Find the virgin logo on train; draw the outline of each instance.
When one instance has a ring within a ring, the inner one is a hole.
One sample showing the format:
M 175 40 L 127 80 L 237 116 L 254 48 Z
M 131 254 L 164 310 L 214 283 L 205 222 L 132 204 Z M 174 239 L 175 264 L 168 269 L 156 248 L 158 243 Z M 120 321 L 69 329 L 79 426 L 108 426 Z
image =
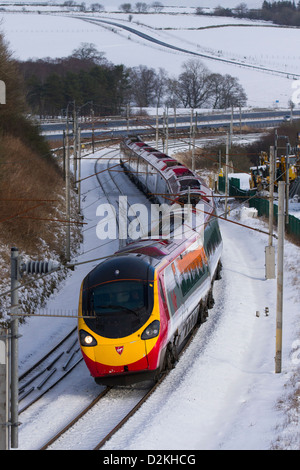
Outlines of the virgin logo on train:
M 149 205 L 130 206 L 127 215 L 139 218 L 139 225 L 133 219 L 128 226 L 124 213 L 129 199 L 119 199 L 120 223 L 124 218 L 124 227 L 119 225 L 118 230 L 106 220 L 104 227 L 111 225 L 110 237 L 116 239 L 122 232 L 123 242 L 117 252 L 92 269 L 83 280 L 80 293 L 78 328 L 84 360 L 96 382 L 101 385 L 128 385 L 146 380 L 159 381 L 163 374 L 173 368 L 192 330 L 206 321 L 209 309 L 213 307 L 213 285 L 215 280 L 221 278 L 221 268 L 222 240 L 213 193 L 200 176 L 175 160 L 149 146 L 138 137 L 134 136 L 121 141 L 120 164 L 130 179 L 149 199 Z M 105 212 L 110 211 L 111 216 L 117 216 L 115 208 L 108 205 L 100 215 L 106 217 Z M 143 226 L 143 233 L 134 229 L 138 225 Z M 140 220 L 140 212 L 146 213 L 142 224 Z M 104 228 L 102 239 L 106 238 Z M 151 210 L 147 212 L 151 201 Z
M 118 346 L 120 347 L 115 347 L 116 350 L 119 355 L 121 355 L 123 351 L 124 347 L 125 346 Z

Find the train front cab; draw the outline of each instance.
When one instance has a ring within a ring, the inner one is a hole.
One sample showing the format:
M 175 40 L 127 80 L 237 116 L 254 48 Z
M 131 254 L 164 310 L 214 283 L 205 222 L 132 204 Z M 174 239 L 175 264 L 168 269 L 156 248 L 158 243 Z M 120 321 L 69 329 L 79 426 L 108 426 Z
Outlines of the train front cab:
M 144 262 L 135 258 L 123 257 L 110 260 L 100 265 L 85 278 L 82 284 L 79 306 L 79 321 L 78 326 L 80 343 L 83 357 L 90 372 L 97 383 L 106 385 L 125 384 L 156 378 L 160 371 L 162 364 L 162 341 L 166 334 L 167 325 L 164 316 L 160 316 L 159 298 L 155 270 Z

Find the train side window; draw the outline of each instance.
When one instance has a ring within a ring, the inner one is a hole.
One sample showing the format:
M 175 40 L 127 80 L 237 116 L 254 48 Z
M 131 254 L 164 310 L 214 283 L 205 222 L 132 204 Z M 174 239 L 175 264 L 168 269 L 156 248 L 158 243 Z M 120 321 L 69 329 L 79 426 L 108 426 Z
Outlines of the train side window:
M 167 299 L 167 306 L 168 304 L 169 313 L 171 316 L 175 315 L 180 306 L 182 302 L 182 296 L 181 291 L 179 287 L 178 282 L 175 277 L 173 265 L 169 265 L 165 270 L 165 283 Z
M 163 301 L 164 304 L 166 304 L 166 301 L 162 285 L 161 280 L 160 278 L 159 280 L 159 286 L 161 297 Z

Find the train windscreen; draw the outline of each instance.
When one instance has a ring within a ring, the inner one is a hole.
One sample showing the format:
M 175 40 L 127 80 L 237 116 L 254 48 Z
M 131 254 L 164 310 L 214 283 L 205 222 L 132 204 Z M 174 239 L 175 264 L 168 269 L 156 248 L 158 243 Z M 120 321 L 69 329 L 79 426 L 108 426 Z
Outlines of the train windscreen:
M 133 280 L 120 281 L 116 282 L 108 282 L 93 287 L 89 289 L 85 299 L 85 309 L 92 317 L 85 320 L 88 326 L 96 333 L 107 338 L 122 338 L 134 333 L 143 326 L 150 316 L 153 303 L 152 298 L 152 288 L 149 287 L 149 283 Z

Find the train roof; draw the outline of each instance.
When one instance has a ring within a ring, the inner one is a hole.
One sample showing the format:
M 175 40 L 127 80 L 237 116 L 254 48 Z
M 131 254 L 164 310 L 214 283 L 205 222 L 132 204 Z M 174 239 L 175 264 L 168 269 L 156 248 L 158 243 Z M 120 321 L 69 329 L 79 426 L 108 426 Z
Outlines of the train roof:
M 195 176 L 193 172 L 189 169 L 181 164 L 178 164 L 178 165 L 170 167 L 170 171 L 173 171 L 178 177 L 187 176 Z
M 170 240 L 166 240 L 162 239 L 158 240 L 151 239 L 140 239 L 136 241 L 129 243 L 126 247 L 122 248 L 117 252 L 118 254 L 139 255 L 143 255 L 146 257 L 154 258 L 159 262 L 163 258 L 170 254 L 170 250 L 167 245 L 173 245 Z
M 126 250 L 129 252 L 118 252 L 113 256 L 108 258 L 94 268 L 84 279 L 84 288 L 90 288 L 106 282 L 118 281 L 128 279 L 135 279 L 147 281 L 153 281 L 154 277 L 154 266 L 159 261 L 153 262 L 151 258 L 141 253 L 136 253 Z M 128 259 L 130 256 L 130 264 Z
M 162 262 L 166 263 L 170 262 L 184 250 L 186 246 L 186 243 L 190 244 L 192 240 L 183 240 L 169 239 L 140 239 L 129 244 L 125 247 L 119 250 L 116 254 L 122 256 L 127 256 L 131 259 L 138 259 L 150 265 L 154 268 L 157 268 Z M 195 240 L 197 235 L 195 233 Z
M 213 207 L 212 191 L 201 177 L 184 165 L 178 162 L 175 158 L 171 157 L 166 154 L 155 149 L 144 142 L 137 136 L 133 136 L 124 138 L 124 143 L 135 151 L 157 168 L 163 177 L 171 182 L 175 194 L 190 189 L 190 191 L 201 190 L 200 196 L 206 195 L 211 197 L 209 202 Z M 168 166 L 168 162 L 174 165 L 172 166 Z M 166 165 L 162 165 L 163 161 Z
M 193 209 L 193 214 L 192 219 L 184 217 L 183 222 L 183 212 L 181 207 L 176 206 L 155 225 L 152 226 L 148 233 L 137 240 L 130 243 L 123 248 L 119 249 L 118 254 L 139 255 L 149 259 L 147 261 L 155 266 L 163 260 L 170 261 L 177 256 L 183 251 L 192 243 L 198 239 L 202 227 L 205 231 L 205 226 L 212 214 L 205 210 L 209 208 L 207 203 L 204 201 L 204 207 L 200 209 L 201 213 L 197 219 L 195 209 Z M 170 217 L 171 213 L 173 217 Z

